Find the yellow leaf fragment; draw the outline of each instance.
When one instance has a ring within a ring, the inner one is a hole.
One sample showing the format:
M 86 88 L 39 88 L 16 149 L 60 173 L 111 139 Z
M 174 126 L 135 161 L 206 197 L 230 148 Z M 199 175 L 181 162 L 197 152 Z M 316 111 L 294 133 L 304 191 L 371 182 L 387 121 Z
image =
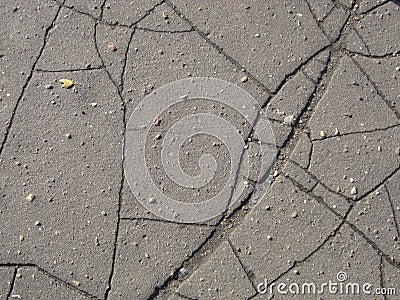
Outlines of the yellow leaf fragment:
M 62 83 L 62 88 L 68 89 L 72 87 L 74 84 L 75 83 L 71 80 L 67 79 L 60 79 L 59 82 Z

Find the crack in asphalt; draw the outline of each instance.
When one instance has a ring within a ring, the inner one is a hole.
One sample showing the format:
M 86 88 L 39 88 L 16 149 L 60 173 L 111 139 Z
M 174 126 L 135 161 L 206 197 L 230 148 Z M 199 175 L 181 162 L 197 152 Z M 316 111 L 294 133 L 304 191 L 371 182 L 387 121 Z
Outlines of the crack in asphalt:
M 308 157 L 308 161 L 306 167 L 307 171 L 310 168 L 311 160 L 314 150 L 314 145 L 311 140 L 310 134 L 308 132 L 306 135 L 310 144 L 311 145 L 310 150 Z
M 179 33 L 188 33 L 196 31 L 192 28 L 187 30 L 178 30 L 174 31 L 164 30 L 159 30 L 137 26 L 136 28 L 139 30 L 150 32 L 161 33 L 166 33 L 170 34 Z
M 283 79 L 272 94 L 271 97 L 275 96 L 279 93 L 283 86 L 299 72 L 313 59 L 326 50 L 331 50 L 333 46 L 333 44 L 329 44 L 327 45 L 322 47 L 317 51 L 304 60 L 299 64 L 297 68 L 296 68 L 291 72 L 285 75 L 284 79 Z M 262 107 L 264 108 L 270 101 L 267 101 Z M 323 73 L 325 72 L 321 72 L 321 76 Z
M 287 270 L 283 272 L 270 282 L 268 282 L 268 286 L 265 288 L 268 288 L 273 284 L 279 280 L 284 276 L 297 267 L 298 267 L 304 264 L 311 258 L 330 241 L 335 238 L 338 232 L 340 231 L 344 224 L 346 224 L 346 220 L 350 212 L 352 207 L 350 206 L 344 217 L 340 216 L 338 217 L 342 220 L 340 223 L 325 239 L 319 246 L 308 254 L 304 259 L 300 260 L 295 260 L 292 264 Z M 256 296 L 249 298 L 249 300 L 254 298 L 258 295 L 254 295 Z
M 307 194 L 312 194 L 314 199 L 316 199 L 333 213 L 343 220 L 341 224 L 337 227 L 333 235 L 332 235 L 322 244 L 315 250 L 309 255 L 312 256 L 316 252 L 329 240 L 333 238 L 340 229 L 345 222 L 352 208 L 354 203 L 353 199 L 347 197 L 330 189 L 317 178 L 307 170 L 305 170 L 313 179 L 331 193 L 335 194 L 349 202 L 349 208 L 344 217 L 339 214 L 325 203 L 322 198 L 315 195 L 311 192 L 307 191 Z M 330 66 L 332 63 L 331 51 L 334 49 L 336 45 L 339 45 L 339 49 L 334 52 L 341 51 L 340 42 L 343 37 L 343 33 L 345 29 L 349 19 L 351 15 L 349 15 L 346 21 L 341 29 L 338 38 L 334 42 L 327 46 L 321 49 L 309 59 L 308 58 L 307 63 L 309 61 L 318 54 L 323 51 L 329 48 L 330 50 L 328 60 L 324 69 L 321 74 L 321 78 L 319 80 L 319 84 L 323 83 L 323 78 L 326 76 Z M 301 116 L 305 113 L 316 96 L 313 95 L 320 86 L 317 84 L 306 105 L 297 119 L 295 124 L 293 125 L 292 129 L 298 127 Z M 288 141 L 290 141 L 294 134 L 294 129 L 287 138 L 283 146 L 284 149 Z M 312 148 L 309 156 L 308 169 L 311 159 L 313 146 L 314 146 L 310 138 L 309 138 Z M 286 77 L 283 84 L 282 82 L 276 93 L 271 93 L 272 96 L 279 92 L 280 89 L 288 79 Z M 304 65 L 300 65 L 292 74 L 296 74 Z M 328 81 L 329 82 L 336 68 L 332 68 L 330 71 L 331 75 Z M 174 10 L 181 15 L 178 9 L 172 5 L 171 5 Z M 299 263 L 296 262 L 292 269 Z M 189 21 L 191 25 L 195 28 L 191 22 Z M 246 274 L 250 278 L 248 274 L 245 269 Z M 217 45 L 212 45 L 215 46 L 219 50 Z M 165 1 L 169 4 L 169 0 Z M 204 38 L 209 42 L 208 38 Z M 241 67 L 239 63 L 237 67 Z M 254 283 L 250 280 L 252 283 L 254 288 Z M 337 62 L 336 66 L 340 65 Z M 224 55 L 220 50 L 219 52 Z M 306 256 L 305 260 L 308 258 Z M 244 270 L 244 266 L 242 265 L 242 266 Z M 325 90 L 322 92 L 325 93 Z M 269 102 L 268 101 L 264 106 Z M 279 275 L 282 276 L 283 274 Z
M 237 260 L 238 260 L 241 267 L 246 276 L 250 282 L 254 290 L 255 294 L 257 294 L 257 284 L 252 280 L 251 271 L 247 270 L 246 266 L 245 265 L 240 258 L 235 246 L 233 245 L 232 241 L 228 238 L 227 240 Z
M 13 278 L 12 282 L 12 286 L 6 299 L 10 299 L 10 296 L 13 290 L 15 285 L 15 281 L 17 273 L 18 268 L 23 268 L 25 267 L 30 268 L 34 268 L 45 276 L 49 277 L 60 283 L 62 285 L 80 294 L 81 295 L 90 299 L 100 300 L 100 299 L 84 290 L 83 290 L 72 284 L 66 281 L 61 279 L 50 272 L 42 268 L 38 265 L 33 263 L 0 263 L 0 267 L 14 267 L 15 269 Z
M 344 49 L 345 52 L 351 57 L 359 56 L 367 58 L 376 59 L 383 59 L 390 58 L 399 57 L 399 52 L 397 51 L 393 52 L 389 52 L 385 54 L 381 55 L 367 55 L 359 52 L 353 51 L 347 50 L 349 49 Z
M 383 257 L 388 263 L 397 268 L 400 269 L 400 263 L 395 261 L 394 258 L 386 254 L 370 239 L 356 226 L 347 220 L 350 213 L 354 205 L 350 203 L 350 206 L 346 213 L 344 217 L 339 214 L 334 210 L 329 207 L 326 207 L 342 220 L 342 221 L 332 234 L 329 235 L 327 239 L 306 257 L 300 261 L 295 261 L 291 267 L 269 283 L 268 287 L 274 283 L 296 267 L 303 264 L 324 246 L 327 242 L 335 237 L 341 228 L 344 224 L 348 225 L 351 229 L 366 241 L 372 248 L 378 252 L 382 262 Z M 326 206 L 328 205 L 323 201 L 321 197 L 315 195 L 293 179 L 289 178 L 296 186 L 300 187 L 302 191 L 311 196 L 319 202 Z M 377 189 L 385 183 L 381 183 L 381 184 L 370 192 L 371 194 Z M 250 298 L 251 299 L 255 298 L 257 295 Z M 381 286 L 384 286 L 381 281 Z M 381 273 L 382 275 L 382 268 Z
M 320 77 L 319 81 L 315 84 L 314 88 L 310 94 L 310 95 L 306 102 L 298 114 L 291 127 L 291 131 L 290 132 L 282 144 L 281 148 L 285 148 L 287 144 L 292 138 L 294 136 L 295 130 L 300 125 L 300 121 L 303 116 L 309 108 L 313 100 L 316 97 L 319 84 L 322 82 L 322 79 L 326 74 L 329 65 L 331 61 L 331 52 L 329 52 L 327 62 L 323 68 L 320 73 Z M 264 109 L 268 103 L 272 101 L 278 94 L 285 84 L 289 79 L 289 78 L 284 81 L 286 82 L 279 86 L 277 92 L 274 97 L 271 98 L 262 108 Z M 307 62 L 307 63 L 313 58 L 324 51 L 328 48 L 330 48 L 330 44 L 329 46 L 323 48 L 319 51 L 314 54 Z M 301 64 L 298 69 L 290 76 L 290 78 L 299 72 L 304 67 Z M 309 82 L 313 83 L 312 81 Z
M 371 56 L 371 52 L 368 45 L 367 44 L 364 40 L 363 38 L 356 28 L 354 26 L 353 30 L 359 38 L 360 39 L 362 43 L 365 47 L 367 51 L 369 56 Z
M 40 69 L 38 68 L 34 70 L 34 72 L 45 73 L 54 73 L 71 72 L 80 72 L 96 70 L 100 70 L 106 68 L 103 66 L 99 66 L 97 67 L 91 67 L 79 69 L 64 69 L 54 70 Z
M 320 19 L 314 12 L 311 5 L 308 0 L 305 0 L 306 6 L 307 4 L 308 9 L 312 16 L 316 24 L 323 34 L 327 37 L 325 32 L 322 27 L 322 23 L 335 7 L 333 6 L 324 18 Z M 328 39 L 329 41 L 329 38 Z
M 289 159 L 289 163 L 290 162 L 299 167 L 309 176 L 318 183 L 324 188 L 333 194 L 334 194 L 346 200 L 349 204 L 353 204 L 355 202 L 352 198 L 345 195 L 332 189 L 329 187 L 314 174 L 310 171 L 307 169 L 305 169 L 297 162 Z
M 123 99 L 122 93 L 124 89 L 124 79 L 126 72 L 126 67 L 128 59 L 128 57 L 131 46 L 133 39 L 133 37 L 136 31 L 136 29 L 135 29 L 131 32 L 126 50 L 124 54 L 124 57 L 122 70 L 120 78 L 120 85 L 121 99 Z
M 369 244 L 382 255 L 384 256 L 387 261 L 398 268 L 400 268 L 400 263 L 398 262 L 396 263 L 391 256 L 387 254 L 382 250 L 370 239 L 366 236 L 362 230 L 361 230 L 355 225 L 349 221 L 348 221 L 346 216 L 348 216 L 351 210 L 355 207 L 355 203 L 363 200 L 369 195 L 374 194 L 377 190 L 381 188 L 382 186 L 386 188 L 385 182 L 391 178 L 398 170 L 399 172 L 400 167 L 391 174 L 375 187 L 355 202 L 350 204 L 349 209 L 345 217 L 342 216 L 332 208 L 324 201 L 322 197 L 316 195 L 311 191 L 310 191 L 288 175 L 287 178 L 300 189 L 300 190 L 316 200 L 318 202 L 325 206 L 329 210 L 340 218 L 345 220 L 346 224 L 348 224 L 352 230 L 365 240 Z M 394 222 L 397 230 L 398 230 L 398 226 L 394 218 Z M 319 181 L 318 183 L 322 185 Z
M 33 76 L 34 72 L 34 70 L 39 60 L 40 59 L 47 44 L 48 38 L 50 34 L 50 32 L 54 27 L 55 23 L 58 18 L 60 13 L 61 7 L 59 7 L 52 21 L 45 31 L 43 44 L 39 51 L 39 53 L 36 58 L 32 66 L 31 65 L 31 70 L 24 85 L 23 85 L 21 93 L 17 100 L 17 101 L 13 109 L 11 116 L 4 135 L 4 138 L 0 146 L 0 156 L 2 155 L 4 148 L 9 136 L 10 132 L 19 104 L 25 93 L 25 91 Z
M 113 27 L 132 28 L 137 24 L 144 19 L 149 15 L 159 6 L 163 4 L 164 4 L 164 0 L 161 1 L 155 5 L 151 8 L 145 11 L 143 16 L 140 17 L 140 18 L 129 25 L 127 24 L 122 24 L 118 22 L 118 21 L 114 23 L 106 20 L 104 20 L 104 9 L 106 2 L 106 0 L 101 4 L 100 11 L 100 15 L 99 17 L 95 17 L 95 16 L 91 14 L 80 10 L 72 6 L 61 4 L 56 1 L 57 4 L 62 7 L 71 10 L 75 12 L 89 17 L 95 21 L 97 23 L 99 23 Z
M 347 221 L 346 220 L 346 224 L 355 232 L 365 240 L 376 252 L 380 255 L 390 264 L 398 269 L 400 269 L 400 263 L 395 260 L 395 258 L 389 255 L 388 255 L 375 244 L 367 235 L 356 226 L 353 224 Z
M 124 221 L 140 221 L 144 222 L 151 221 L 170 224 L 174 224 L 196 227 L 207 227 L 207 228 L 211 227 L 215 227 L 215 225 L 203 223 L 183 223 L 179 222 L 179 223 L 172 221 L 164 219 L 160 219 L 141 217 L 121 217 L 120 219 Z
M 147 221 L 147 218 L 122 218 L 120 214 L 122 203 L 122 192 L 124 184 L 124 168 L 123 168 L 125 145 L 126 117 L 126 107 L 122 94 L 124 87 L 124 79 L 130 46 L 136 29 L 147 31 L 175 33 L 183 33 L 195 31 L 231 63 L 242 71 L 270 96 L 263 105 L 263 109 L 290 79 L 299 72 L 303 72 L 303 67 L 320 53 L 328 49 L 332 50 L 335 43 L 339 42 L 346 27 L 347 22 L 351 15 L 347 19 L 340 31 L 339 37 L 328 45 L 322 48 L 312 55 L 292 72 L 286 75 L 275 91 L 271 91 L 258 79 L 237 62 L 234 58 L 228 55 L 221 47 L 214 43 L 187 18 L 181 14 L 179 9 L 168 0 L 160 2 L 147 11 L 143 17 L 129 25 L 111 23 L 103 20 L 103 16 L 106 0 L 102 4 L 99 19 L 88 13 L 80 11 L 73 7 L 64 5 L 64 0 L 59 7 L 57 13 L 50 26 L 46 28 L 43 45 L 34 63 L 13 111 L 5 136 L 0 148 L 0 156 L 6 142 L 19 104 L 32 77 L 35 72 L 74 72 L 103 69 L 117 90 L 119 97 L 123 103 L 123 126 L 124 130 L 122 148 L 123 153 L 117 215 L 112 265 L 107 289 L 103 299 L 107 299 L 112 287 L 112 282 L 116 258 L 118 234 L 121 220 L 138 220 Z M 60 70 L 44 70 L 35 68 L 47 44 L 48 38 L 58 18 L 62 6 L 88 16 L 95 20 L 94 42 L 97 53 L 102 63 L 101 67 L 95 67 L 84 69 Z M 97 24 L 105 24 L 109 26 L 118 26 L 133 29 L 124 56 L 124 62 L 119 84 L 113 80 L 100 54 L 97 42 Z M 331 193 L 338 195 L 349 202 L 350 206 L 344 217 L 326 204 L 322 197 L 317 196 L 310 191 L 304 191 L 343 220 L 335 229 L 320 245 L 301 261 L 295 261 L 289 269 L 278 276 L 272 283 L 276 281 L 297 266 L 305 262 L 311 257 L 339 232 L 344 223 L 349 225 L 356 233 L 362 237 L 376 250 L 381 254 L 381 284 L 383 280 L 383 259 L 399 269 L 399 264 L 381 250 L 360 230 L 353 224 L 346 220 L 353 206 L 354 200 L 329 189 L 315 176 L 308 170 L 314 144 L 311 140 L 311 150 L 307 170 L 302 169 Z M 191 26 L 191 30 L 174 32 L 160 31 L 135 26 L 154 11 L 160 5 L 165 3 L 168 5 Z M 202 250 L 216 235 L 225 234 L 223 220 L 232 219 L 241 212 L 252 196 L 252 191 L 244 202 L 228 216 L 223 216 L 203 243 L 197 248 L 191 254 L 160 287 L 156 287 L 148 299 L 156 299 L 161 291 L 171 286 L 172 282 L 177 280 L 180 268 L 201 254 Z M 331 64 L 331 51 L 328 60 L 318 82 L 314 82 L 307 76 L 308 80 L 316 85 L 314 90 L 292 127 L 291 132 L 286 139 L 282 148 L 286 147 L 288 142 L 295 142 L 295 129 L 299 128 L 299 122 L 301 118 L 316 98 L 313 93 L 318 94 L 318 89 Z M 41 272 L 85 296 L 94 299 L 99 299 L 92 295 L 51 274 L 45 270 L 34 264 L 11 264 L 0 264 L 2 266 L 15 267 L 13 279 L 9 295 L 11 295 L 14 285 L 18 267 L 35 267 Z M 385 184 L 399 169 L 399 168 L 385 178 L 374 190 L 383 184 L 389 197 L 398 234 L 399 230 L 396 220 L 393 203 L 390 197 L 390 193 Z M 385 99 L 374 83 L 360 66 L 353 60 L 368 79 L 388 106 L 392 109 L 399 119 L 399 113 Z M 255 289 L 254 283 L 237 254 L 228 236 L 227 239 L 229 243 L 251 283 Z M 321 31 L 326 35 L 311 9 L 308 1 L 306 1 L 309 9 Z M 400 126 L 398 124 L 384 128 L 356 133 L 363 133 L 378 131 Z M 386 1 L 368 10 L 365 14 L 389 2 Z M 289 178 L 299 189 L 306 189 L 293 179 Z M 166 222 L 165 220 L 149 219 L 149 221 Z M 331 137 L 343 136 L 355 133 L 348 133 Z M 214 227 L 207 224 L 200 224 L 199 226 L 205 226 Z M 367 196 L 367 194 L 361 197 L 357 202 Z M 192 299 L 182 295 L 178 295 L 183 298 Z M 291 162 L 301 167 L 297 162 Z M 369 53 L 368 45 L 365 45 Z M 333 7 L 327 16 L 332 12 Z
M 192 251 L 191 255 L 180 264 L 175 270 L 172 275 L 169 276 L 161 285 L 157 286 L 153 289 L 153 291 L 147 298 L 148 300 L 152 300 L 157 299 L 161 292 L 167 288 L 172 282 L 173 281 L 178 279 L 179 277 L 179 272 L 185 265 L 187 263 L 194 257 L 201 252 L 208 242 L 209 240 L 213 238 L 217 231 L 217 227 L 214 227 L 208 236 L 196 249 Z
M 285 147 L 287 143 L 293 136 L 293 127 L 298 126 L 299 121 L 301 117 L 307 110 L 315 96 L 313 96 L 314 92 L 318 89 L 318 85 L 316 85 L 307 103 L 300 113 L 298 118 L 297 118 L 295 123 L 292 128 L 292 131 L 286 139 L 283 147 Z M 284 83 L 280 84 L 280 85 L 276 92 L 271 95 L 277 94 L 284 85 L 288 79 L 295 75 L 304 65 L 323 51 L 329 48 L 331 49 L 333 45 L 328 45 L 318 51 L 307 60 L 306 63 L 301 64 L 289 77 L 284 80 Z M 328 68 L 331 63 L 331 52 L 329 52 L 328 60 L 324 69 L 322 70 L 319 82 L 321 82 L 323 78 L 326 74 L 329 68 Z M 242 203 L 231 215 L 227 216 L 227 219 L 233 219 L 232 217 L 237 211 L 241 211 L 244 206 L 249 202 L 244 200 Z M 244 268 L 243 263 L 242 266 L 245 272 L 247 277 L 252 281 L 253 288 L 255 283 L 251 280 L 249 274 Z M 205 246 L 209 240 L 212 240 L 212 237 L 210 237 L 203 242 Z M 217 229 L 221 229 L 221 221 L 217 225 Z M 266 101 L 262 107 L 265 108 L 269 101 Z M 249 201 L 253 193 L 252 191 L 248 197 Z M 168 287 L 172 284 L 166 284 L 165 287 Z M 279 156 L 280 152 L 279 150 L 276 156 Z M 193 259 L 195 257 L 194 255 L 189 259 Z M 202 261 L 206 258 L 204 257 L 200 260 Z M 231 232 L 234 229 L 230 229 Z M 239 259 L 240 263 L 242 261 Z M 240 220 L 238 223 L 240 224 Z M 178 12 L 179 15 L 179 9 Z M 338 195 L 341 196 L 343 195 Z
M 395 206 L 392 199 L 391 194 L 388 188 L 386 183 L 384 183 L 384 187 L 386 191 L 390 205 L 394 222 L 399 239 L 400 237 L 400 230 L 399 226 L 400 222 L 399 222 L 400 220 L 397 220 L 397 217 L 395 211 Z
M 327 204 L 322 196 L 315 195 L 313 192 L 313 190 L 315 187 L 311 190 L 310 190 L 305 187 L 300 183 L 293 178 L 288 174 L 288 175 L 284 177 L 286 178 L 295 186 L 301 191 L 309 196 L 325 207 L 325 208 L 338 217 L 343 218 L 343 216 L 334 209 Z M 350 207 L 354 204 L 349 204 L 349 208 Z
M 400 119 L 400 114 L 392 104 L 386 98 L 383 92 L 379 89 L 377 85 L 372 79 L 369 75 L 359 63 L 353 58 L 355 57 L 350 56 L 350 57 L 354 63 L 368 80 L 374 88 L 379 96 L 381 97 L 390 109 L 391 109 L 398 119 Z
M 5 299 L 9 300 L 12 294 L 13 288 L 14 290 L 16 275 L 17 275 L 18 267 L 14 267 L 14 270 L 12 278 L 10 284 L 9 290 L 6 295 Z
M 270 96 L 274 94 L 257 78 L 252 74 L 243 66 L 239 62 L 225 52 L 222 47 L 221 47 L 215 43 L 208 37 L 206 33 L 202 31 L 188 18 L 172 3 L 168 0 L 165 0 L 165 3 L 170 6 L 173 11 L 189 24 L 190 27 L 195 31 L 209 44 L 213 47 L 231 63 L 249 77 L 253 81 L 255 82 L 258 87 L 259 87 Z
M 348 136 L 360 134 L 374 133 L 377 132 L 384 131 L 395 128 L 400 126 L 400 123 L 399 123 L 397 124 L 396 124 L 381 128 L 377 128 L 369 130 L 357 131 L 348 132 L 344 133 L 340 133 L 336 135 L 328 136 L 324 138 L 318 138 L 310 139 L 311 142 L 314 142 L 323 141 L 339 137 L 343 137 Z
M 135 30 L 131 31 L 131 35 L 127 49 L 125 53 L 123 69 L 120 80 L 121 80 L 121 86 L 114 81 L 110 73 L 107 69 L 105 65 L 104 61 L 100 53 L 97 40 L 97 29 L 98 23 L 95 23 L 94 28 L 94 42 L 96 51 L 98 56 L 101 61 L 105 71 L 109 79 L 115 87 L 119 97 L 122 104 L 122 110 L 123 136 L 122 143 L 121 174 L 121 178 L 120 185 L 118 193 L 118 206 L 116 211 L 117 217 L 114 233 L 114 240 L 113 245 L 112 260 L 110 273 L 106 290 L 104 293 L 104 299 L 108 299 L 109 294 L 112 288 L 112 282 L 115 271 L 115 267 L 117 250 L 118 239 L 121 219 L 122 197 L 125 177 L 124 172 L 125 151 L 126 129 L 127 122 L 126 117 L 126 106 L 123 100 L 122 92 L 123 88 L 122 79 L 123 81 L 123 75 L 125 71 L 125 67 L 130 44 Z M 101 9 L 101 17 L 103 13 L 104 5 L 102 5 Z
M 369 13 L 378 8 L 385 5 L 391 1 L 395 2 L 396 4 L 396 0 L 386 0 L 382 2 L 374 6 L 373 6 L 367 10 L 362 13 L 363 15 L 364 13 L 364 15 Z M 359 1 L 360 3 L 362 2 L 360 1 Z

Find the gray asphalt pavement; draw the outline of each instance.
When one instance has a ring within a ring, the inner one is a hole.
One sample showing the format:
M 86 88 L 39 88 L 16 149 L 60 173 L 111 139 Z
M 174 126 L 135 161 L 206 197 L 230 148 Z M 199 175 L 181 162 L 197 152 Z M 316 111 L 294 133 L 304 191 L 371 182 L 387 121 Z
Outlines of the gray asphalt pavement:
M 120 1 L 114 0 L 0 1 L 0 204 L 0 299 L 382 299 L 400 300 L 400 2 L 383 0 L 197 1 L 169 0 Z M 263 164 L 271 168 L 262 180 Z

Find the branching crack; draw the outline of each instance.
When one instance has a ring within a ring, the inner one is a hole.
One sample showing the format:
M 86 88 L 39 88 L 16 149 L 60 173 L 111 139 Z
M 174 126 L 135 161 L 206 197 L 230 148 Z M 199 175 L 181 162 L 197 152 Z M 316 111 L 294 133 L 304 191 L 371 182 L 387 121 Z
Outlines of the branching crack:
M 43 44 L 36 59 L 31 68 L 31 70 L 24 85 L 23 85 L 21 93 L 17 100 L 12 112 L 11 117 L 5 132 L 3 141 L 2 142 L 0 148 L 0 157 L 4 149 L 4 147 L 8 139 L 10 132 L 17 110 L 22 99 L 26 89 L 33 76 L 35 67 L 40 59 L 47 44 L 48 39 L 50 32 L 54 27 L 56 21 L 59 16 L 61 10 L 61 6 L 59 6 L 57 12 L 50 25 L 46 28 L 44 38 Z

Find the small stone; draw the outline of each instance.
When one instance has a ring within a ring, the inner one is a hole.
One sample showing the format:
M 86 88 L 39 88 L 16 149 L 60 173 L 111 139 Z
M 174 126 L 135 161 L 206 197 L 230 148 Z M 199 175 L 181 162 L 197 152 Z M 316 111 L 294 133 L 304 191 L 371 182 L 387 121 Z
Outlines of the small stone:
M 109 44 L 111 45 L 108 45 L 107 49 L 112 52 L 114 52 L 118 49 L 117 48 L 114 44 Z
M 170 18 L 169 17 L 166 11 L 163 11 L 162 14 L 162 18 L 166 20 L 166 19 Z
M 30 193 L 26 198 L 29 202 L 32 202 L 35 198 L 35 194 Z
M 292 218 L 297 218 L 298 216 L 297 212 L 293 212 L 291 215 Z
M 294 269 L 293 272 L 294 274 L 299 275 L 300 275 L 300 273 L 298 269 Z
M 179 272 L 180 272 L 183 277 L 186 277 L 189 273 L 189 271 L 187 269 L 183 268 L 181 268 Z
M 15 164 L 17 166 L 21 166 L 21 163 L 18 161 L 16 161 Z
M 321 138 L 326 138 L 326 132 L 324 131 L 320 131 L 320 133 L 319 133 Z
M 295 120 L 295 116 L 293 115 L 288 115 L 290 116 L 286 116 L 284 119 L 283 123 L 286 125 L 293 125 L 293 124 Z
M 400 71 L 400 67 L 396 67 L 396 71 Z
M 97 107 L 98 104 L 95 102 L 89 104 L 93 107 Z
M 161 122 L 162 118 L 161 120 L 161 117 L 157 116 L 158 117 L 154 118 L 153 123 L 154 125 L 159 126 Z
M 163 136 L 159 133 L 157 133 L 155 137 L 155 140 L 160 140 L 162 137 Z
M 335 135 L 339 135 L 339 129 L 337 128 L 335 128 L 335 132 L 334 133 Z
M 53 86 L 50 84 L 48 84 L 44 86 L 46 87 L 44 88 L 49 89 L 53 89 Z
M 248 76 L 245 76 L 241 78 L 241 82 L 244 83 L 248 81 Z
M 255 33 L 255 37 L 260 37 L 260 34 L 257 33 L 256 35 Z
M 105 216 L 107 215 L 106 211 L 103 210 L 101 213 L 104 217 Z
M 400 147 L 399 147 L 395 149 L 397 150 L 396 151 L 397 155 L 399 155 L 400 157 Z
M 358 191 L 357 191 L 356 187 L 352 187 L 351 192 L 352 195 L 357 195 Z
M 151 196 L 148 200 L 148 201 L 150 204 L 154 204 L 155 203 L 155 199 L 152 197 Z
M 382 150 L 381 146 L 378 146 L 377 148 L 380 153 Z
M 165 54 L 164 53 L 162 49 L 160 49 L 159 51 L 158 49 L 158 54 L 161 55 Z
M 72 280 L 73 285 L 78 286 L 80 286 L 80 282 L 76 280 Z
M 21 243 L 24 239 L 24 236 L 23 235 L 19 235 L 19 240 Z
M 271 235 L 267 235 L 267 239 L 270 240 L 274 239 L 273 238 Z
M 66 133 L 65 136 L 67 139 L 71 139 L 72 137 L 73 136 L 69 133 Z
M 36 221 L 35 224 L 35 226 L 41 226 L 41 225 L 40 221 Z

